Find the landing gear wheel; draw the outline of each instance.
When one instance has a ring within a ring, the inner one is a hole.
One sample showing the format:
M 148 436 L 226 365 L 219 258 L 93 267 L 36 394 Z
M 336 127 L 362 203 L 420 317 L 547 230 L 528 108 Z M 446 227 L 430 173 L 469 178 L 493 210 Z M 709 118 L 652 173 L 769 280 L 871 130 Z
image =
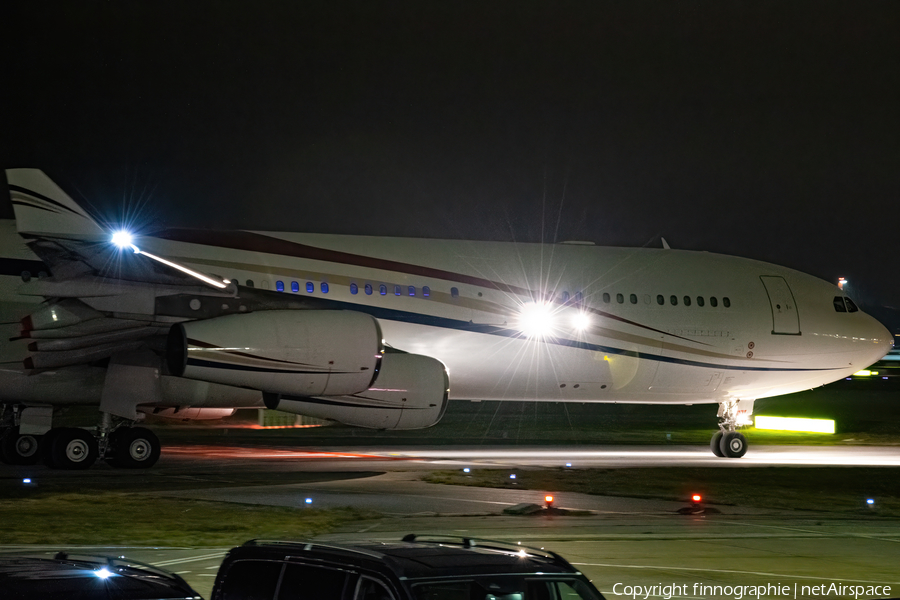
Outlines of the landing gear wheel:
M 124 468 L 149 468 L 157 462 L 161 451 L 161 445 L 156 435 L 148 429 L 141 427 L 117 429 L 110 437 L 111 456 L 107 461 L 114 466 Z
M 720 429 L 714 433 L 710 441 L 710 449 L 714 455 L 721 458 L 725 456 L 721 448 L 721 441 L 724 434 Z
M 52 468 L 72 470 L 89 468 L 96 460 L 99 453 L 97 441 L 90 432 L 77 428 L 61 428 L 52 441 L 49 451 L 49 461 Z
M 740 458 L 747 452 L 747 442 L 745 437 L 741 434 L 737 432 L 730 432 L 723 435 L 720 444 L 720 449 L 725 457 L 734 458 Z
M 30 435 L 31 434 L 21 435 L 13 431 L 4 436 L 0 445 L 0 450 L 3 462 L 12 465 L 28 465 L 35 464 L 40 457 L 39 447 L 40 441 L 40 436 Z

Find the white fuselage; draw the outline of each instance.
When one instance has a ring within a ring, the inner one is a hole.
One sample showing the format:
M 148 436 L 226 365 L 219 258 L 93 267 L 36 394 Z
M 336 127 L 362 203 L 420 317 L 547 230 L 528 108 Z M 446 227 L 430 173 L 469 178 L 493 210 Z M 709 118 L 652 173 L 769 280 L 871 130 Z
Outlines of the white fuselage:
M 214 233 L 182 231 L 142 242 L 150 250 L 196 269 L 272 291 L 317 297 L 338 307 L 372 313 L 380 320 L 386 343 L 401 350 L 436 357 L 449 367 L 452 399 L 662 403 L 718 402 L 729 399 L 767 397 L 812 388 L 844 377 L 880 359 L 891 348 L 891 335 L 880 323 L 862 312 L 836 312 L 833 300 L 843 295 L 836 286 L 797 271 L 752 260 L 700 252 L 672 250 L 613 248 L 568 244 L 548 245 L 308 234 L 237 232 L 217 242 Z M 521 313 L 536 304 L 545 304 L 553 319 L 545 336 L 530 337 L 521 331 Z
M 891 348 L 891 336 L 880 323 L 862 312 L 837 312 L 833 302 L 843 294 L 835 285 L 793 270 L 743 258 L 680 250 L 612 248 L 570 244 L 550 245 L 307 234 L 173 230 L 140 239 L 141 248 L 191 268 L 275 293 L 313 297 L 328 307 L 367 312 L 379 319 L 386 344 L 401 350 L 437 358 L 449 368 L 451 399 L 658 403 L 696 403 L 767 397 L 812 388 L 844 377 L 880 359 Z M 25 345 L 13 343 L 6 345 L 0 376 L 16 400 L 38 400 L 36 394 L 55 395 L 60 386 L 52 382 L 81 382 L 83 390 L 75 391 L 70 383 L 62 386 L 70 401 L 84 402 L 100 391 L 103 374 L 90 368 L 71 370 L 74 380 L 55 372 L 24 377 L 19 362 Z M 22 317 L 42 299 L 21 294 L 22 279 L 4 276 L 0 302 L 9 333 L 15 335 L 13 319 Z M 203 407 L 259 405 L 258 395 L 239 393 L 204 397 Z M 548 313 L 544 335 L 526 335 L 521 315 L 537 306 Z M 29 256 L 19 240 L 3 242 L 5 255 Z M 116 317 L 131 318 L 143 316 L 117 312 Z M 16 234 L 6 226 L 3 237 Z M 188 406 L 191 399 L 171 401 Z

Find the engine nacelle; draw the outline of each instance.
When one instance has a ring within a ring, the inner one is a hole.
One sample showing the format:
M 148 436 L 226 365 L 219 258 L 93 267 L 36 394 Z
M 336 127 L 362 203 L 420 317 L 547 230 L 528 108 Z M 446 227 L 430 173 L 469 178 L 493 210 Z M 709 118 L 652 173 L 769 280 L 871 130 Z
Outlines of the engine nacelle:
M 314 417 L 332 420 L 349 425 L 368 428 L 398 430 L 427 428 L 437 423 L 442 417 L 447 407 L 449 391 L 449 375 L 444 365 L 436 359 L 422 355 L 395 353 L 384 354 L 378 377 L 374 385 L 364 392 L 350 395 L 307 398 L 266 396 L 266 404 L 268 408 Z
M 368 314 L 349 311 L 293 310 L 274 310 L 243 314 L 237 314 L 177 324 L 170 329 L 167 345 L 167 366 L 172 374 L 197 380 L 255 389 L 272 394 L 307 396 L 353 394 L 367 390 L 378 374 L 383 352 L 382 334 L 377 321 Z
M 236 409 L 232 408 L 204 408 L 188 407 L 184 408 L 178 407 L 138 407 L 137 411 L 150 415 L 163 418 L 187 421 L 190 420 L 217 420 L 232 416 Z

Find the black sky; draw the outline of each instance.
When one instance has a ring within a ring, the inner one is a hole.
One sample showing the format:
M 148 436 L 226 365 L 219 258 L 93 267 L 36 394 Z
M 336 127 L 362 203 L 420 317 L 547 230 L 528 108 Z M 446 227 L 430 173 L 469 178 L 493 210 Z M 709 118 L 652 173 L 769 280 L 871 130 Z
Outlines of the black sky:
M 143 218 L 168 225 L 533 241 L 583 239 L 606 245 L 659 245 L 660 234 L 674 247 L 730 253 L 783 264 L 832 280 L 846 275 L 866 303 L 900 305 L 896 260 L 900 190 L 900 2 L 727 2 L 707 2 L 255 2 L 5 2 L 0 9 L 4 66 L 0 164 L 40 168 L 110 217 L 139 208 Z

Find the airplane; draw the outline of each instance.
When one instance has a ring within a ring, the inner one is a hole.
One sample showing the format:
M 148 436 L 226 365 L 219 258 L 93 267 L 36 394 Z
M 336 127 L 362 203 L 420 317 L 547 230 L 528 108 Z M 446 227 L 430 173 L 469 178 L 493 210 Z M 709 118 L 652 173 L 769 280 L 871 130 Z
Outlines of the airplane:
M 843 378 L 879 360 L 893 347 L 892 335 L 834 284 L 791 269 L 745 258 L 673 249 L 602 247 L 582 242 L 541 244 L 292 233 L 182 229 L 130 232 L 91 215 L 39 169 L 6 170 L 16 220 L 0 221 L 0 314 L 6 340 L 0 353 L 1 459 L 17 465 L 42 461 L 56 469 L 83 469 L 101 459 L 118 468 L 147 468 L 157 462 L 161 449 L 158 437 L 140 423 L 147 414 L 178 419 L 220 418 L 240 408 L 270 408 L 375 429 L 429 428 L 440 420 L 450 399 L 718 405 L 719 426 L 709 442 L 715 456 L 737 458 L 745 454 L 748 442 L 739 429 L 751 422 L 754 400 L 810 389 Z M 96 429 L 53 427 L 54 412 L 72 404 L 98 407 Z

